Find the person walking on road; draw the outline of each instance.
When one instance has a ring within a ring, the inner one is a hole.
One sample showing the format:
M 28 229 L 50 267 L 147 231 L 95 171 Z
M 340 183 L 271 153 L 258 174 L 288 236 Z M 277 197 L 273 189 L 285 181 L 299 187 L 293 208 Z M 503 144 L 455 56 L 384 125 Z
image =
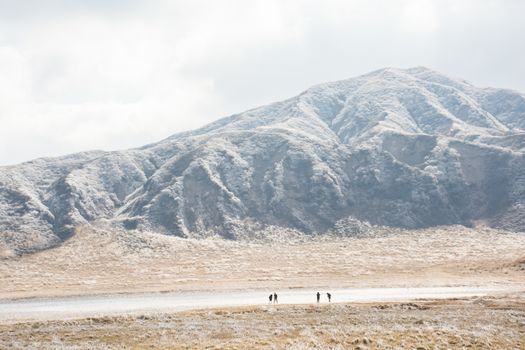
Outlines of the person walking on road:
M 331 295 L 328 291 L 327 293 L 328 301 L 331 302 Z
M 273 296 L 274 302 L 274 304 L 278 304 L 278 298 L 277 293 L 274 292 Z
M 270 294 L 269 297 L 269 302 L 271 305 L 272 302 L 273 294 Z
M 320 294 L 318 291 L 316 295 L 317 299 L 317 303 L 321 302 L 320 301 Z

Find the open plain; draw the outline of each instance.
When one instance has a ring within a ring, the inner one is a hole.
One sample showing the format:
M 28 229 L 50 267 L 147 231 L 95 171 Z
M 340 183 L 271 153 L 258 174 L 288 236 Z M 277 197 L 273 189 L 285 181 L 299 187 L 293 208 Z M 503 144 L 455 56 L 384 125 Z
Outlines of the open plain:
M 433 349 L 437 348 L 524 349 L 525 329 L 525 235 L 484 228 L 473 229 L 455 226 L 409 231 L 380 228 L 353 237 L 331 234 L 307 236 L 284 230 L 271 230 L 260 236 L 238 241 L 231 241 L 215 237 L 197 240 L 172 237 L 149 233 L 121 232 L 100 226 L 79 228 L 76 235 L 60 246 L 32 254 L 5 258 L 0 261 L 0 295 L 3 300 L 30 300 L 34 298 L 61 298 L 129 293 L 159 292 L 182 293 L 240 293 L 252 290 L 285 291 L 318 288 L 322 291 L 344 288 L 447 287 L 491 288 L 500 292 L 486 295 L 439 300 L 431 298 L 412 300 L 408 293 L 405 301 L 348 302 L 316 305 L 286 303 L 282 305 L 246 305 L 196 309 L 104 314 L 94 317 L 35 319 L 0 322 L 0 348 L 78 349 L 91 348 L 321 348 L 358 348 L 362 349 L 405 348 Z
M 148 292 L 211 290 L 228 290 L 296 288 L 411 287 L 525 285 L 525 235 L 490 229 L 469 229 L 458 225 L 413 231 L 377 229 L 358 237 L 346 237 L 329 234 L 314 236 L 307 236 L 279 230 L 264 233 L 266 238 L 234 241 L 211 237 L 206 239 L 183 239 L 151 233 L 121 232 L 103 228 L 84 227 L 77 230 L 77 234 L 60 246 L 32 254 L 0 260 L 0 298 L 13 298 Z
M 282 349 L 503 349 L 525 349 L 525 295 L 523 293 L 496 298 L 489 297 L 438 301 L 420 301 L 405 303 L 345 304 L 263 306 L 226 308 L 133 316 L 117 316 L 41 322 L 37 321 L 0 325 L 0 349 L 142 349 L 148 348 L 173 349 Z

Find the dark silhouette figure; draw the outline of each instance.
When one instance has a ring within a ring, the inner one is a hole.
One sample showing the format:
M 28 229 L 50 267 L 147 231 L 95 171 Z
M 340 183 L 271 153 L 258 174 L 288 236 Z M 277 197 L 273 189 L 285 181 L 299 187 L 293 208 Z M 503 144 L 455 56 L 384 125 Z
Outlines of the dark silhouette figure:
M 273 294 L 270 294 L 269 297 L 269 301 L 271 305 L 272 302 Z
M 321 302 L 320 301 L 320 294 L 318 291 L 316 295 L 317 299 L 317 303 Z
M 328 301 L 331 302 L 331 294 L 329 293 L 327 293 Z
M 276 304 L 278 303 L 278 297 L 276 293 L 274 291 L 273 297 L 275 305 Z

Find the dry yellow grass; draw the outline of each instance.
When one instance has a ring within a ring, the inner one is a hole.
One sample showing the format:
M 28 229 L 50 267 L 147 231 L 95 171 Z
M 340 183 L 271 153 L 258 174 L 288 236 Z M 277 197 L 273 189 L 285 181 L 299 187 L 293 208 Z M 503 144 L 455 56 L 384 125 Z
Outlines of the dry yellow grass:
M 382 234 L 370 237 L 350 238 L 327 236 L 310 237 L 280 236 L 265 242 L 241 242 L 210 238 L 202 240 L 182 239 L 149 233 L 118 232 L 102 228 L 93 229 L 89 227 L 79 229 L 77 235 L 58 247 L 30 255 L 0 260 L 0 298 L 151 291 L 204 290 L 220 290 L 254 288 L 336 287 L 395 286 L 443 286 L 454 285 L 523 284 L 525 280 L 524 264 L 518 262 L 525 250 L 525 235 L 486 229 L 469 229 L 457 226 L 414 231 L 399 231 L 395 234 Z
M 338 304 L 315 306 L 267 306 L 203 310 L 169 314 L 95 318 L 64 321 L 34 322 L 0 325 L 0 348 L 18 349 L 27 348 L 50 349 L 247 349 L 461 349 L 525 349 L 525 294 L 504 297 L 406 303 L 372 304 Z
M 267 241 L 229 241 L 211 238 L 202 240 L 182 239 L 147 233 L 120 232 L 98 227 L 81 227 L 75 236 L 61 246 L 34 254 L 0 260 L 0 297 L 20 297 L 150 291 L 217 290 L 256 288 L 328 287 L 485 285 L 494 284 L 525 286 L 525 235 L 486 229 L 469 229 L 454 226 L 415 231 L 386 232 L 361 238 L 327 236 L 301 237 L 290 234 L 278 235 Z M 330 349 L 428 349 L 457 348 L 480 349 L 525 349 L 525 302 L 522 294 L 504 297 L 402 304 L 337 304 L 322 306 L 261 306 L 136 316 L 106 317 L 77 320 L 0 324 L 0 348 L 77 349 L 138 349 L 149 348 L 172 349 L 207 348 Z

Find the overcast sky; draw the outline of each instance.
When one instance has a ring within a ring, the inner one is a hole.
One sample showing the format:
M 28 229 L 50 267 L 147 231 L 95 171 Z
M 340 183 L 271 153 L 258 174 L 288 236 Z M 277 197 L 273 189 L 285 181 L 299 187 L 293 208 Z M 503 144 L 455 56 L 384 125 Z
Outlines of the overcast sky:
M 298 94 L 313 84 L 347 78 L 385 67 L 426 66 L 454 77 L 460 77 L 482 86 L 507 87 L 525 92 L 525 0 L 334 0 L 305 1 L 293 0 L 164 0 L 100 0 L 82 1 L 0 0 L 0 164 L 12 164 L 43 156 L 53 156 L 94 149 L 112 150 L 134 147 L 159 140 L 176 132 L 196 128 L 221 117 Z

